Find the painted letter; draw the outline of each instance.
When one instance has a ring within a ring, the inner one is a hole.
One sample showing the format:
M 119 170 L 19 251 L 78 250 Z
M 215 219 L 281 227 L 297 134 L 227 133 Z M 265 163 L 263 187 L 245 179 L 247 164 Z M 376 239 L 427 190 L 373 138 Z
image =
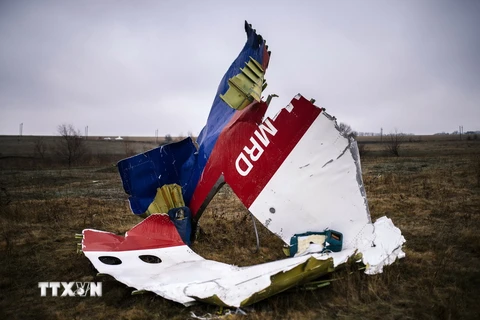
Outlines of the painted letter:
M 237 158 L 235 164 L 237 171 L 240 175 L 244 176 L 248 175 L 251 170 L 253 167 L 253 165 L 252 164 L 244 154 L 243 151 Z M 242 161 L 247 165 L 247 169 L 246 170 L 242 170 L 242 169 L 240 166 L 240 160 L 244 160 Z
M 259 128 L 260 132 L 256 129 L 255 134 L 259 140 L 266 148 L 268 146 L 270 141 L 268 139 L 266 133 L 267 131 L 270 135 L 274 136 L 277 132 L 278 131 L 273 125 L 270 121 L 271 120 L 267 118 L 265 121 L 265 124 L 262 123 L 258 128 Z M 268 127 L 264 125 L 267 124 L 269 126 Z
M 254 138 L 255 137 L 251 137 L 250 140 L 250 141 L 253 145 L 251 149 L 245 146 L 244 149 L 244 151 L 248 154 L 249 154 L 251 160 L 253 161 L 257 161 L 260 157 L 263 154 L 264 150 L 260 145 Z M 257 151 L 256 155 L 255 153 L 254 155 L 256 149 Z

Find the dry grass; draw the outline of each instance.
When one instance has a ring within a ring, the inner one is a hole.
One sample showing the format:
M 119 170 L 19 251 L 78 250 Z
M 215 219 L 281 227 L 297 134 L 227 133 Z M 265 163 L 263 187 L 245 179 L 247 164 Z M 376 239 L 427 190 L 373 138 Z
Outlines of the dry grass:
M 406 143 L 403 155 L 398 158 L 382 156 L 380 145 L 372 143 L 362 164 L 372 218 L 388 215 L 402 230 L 406 239 L 406 258 L 385 269 L 383 275 L 365 276 L 356 264 L 349 264 L 326 278 L 332 280 L 331 285 L 314 291 L 293 289 L 246 308 L 249 319 L 307 319 L 330 318 L 353 319 L 477 319 L 480 309 L 477 299 L 480 293 L 480 188 L 478 184 L 480 141 L 426 141 Z M 83 167 L 69 170 L 57 168 L 24 169 L 1 162 L 0 178 L 0 319 L 85 319 L 89 318 L 132 319 L 189 319 L 191 310 L 198 315 L 218 312 L 219 308 L 202 304 L 188 308 L 151 294 L 130 296 L 132 289 L 109 278 L 99 278 L 85 256 L 76 254 L 76 241 L 73 236 L 85 227 L 123 233 L 139 221 L 129 210 L 119 177 L 112 165 Z M 261 246 L 259 253 L 253 253 L 256 244 L 251 217 L 228 187 L 224 187 L 211 203 L 201 219 L 202 231 L 193 248 L 205 257 L 239 265 L 247 265 L 282 258 L 281 242 L 258 223 Z M 41 281 L 103 281 L 103 298 L 69 298 L 41 297 L 37 284 Z
M 63 160 L 58 158 L 57 152 L 59 143 L 61 142 L 61 136 L 0 136 L 0 169 L 22 169 L 26 168 L 45 169 L 64 167 L 67 163 Z M 81 164 L 93 166 L 101 166 L 109 163 L 113 163 L 123 158 L 152 149 L 156 147 L 164 141 L 160 138 L 156 144 L 155 138 L 137 138 L 133 137 L 118 141 L 114 140 L 105 140 L 101 137 L 90 137 L 85 142 L 85 154 L 82 155 Z

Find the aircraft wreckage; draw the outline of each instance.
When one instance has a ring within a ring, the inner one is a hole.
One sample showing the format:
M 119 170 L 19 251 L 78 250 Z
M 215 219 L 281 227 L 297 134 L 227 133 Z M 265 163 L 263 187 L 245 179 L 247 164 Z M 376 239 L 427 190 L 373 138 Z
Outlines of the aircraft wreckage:
M 265 40 L 246 22 L 247 42 L 220 82 L 208 119 L 195 144 L 191 138 L 168 144 L 120 161 L 117 166 L 133 213 L 146 218 L 123 236 L 91 229 L 83 230 L 82 251 L 100 273 L 111 275 L 117 280 L 140 291 L 149 291 L 187 306 L 198 301 L 224 306 L 237 307 L 249 305 L 302 283 L 306 283 L 330 272 L 350 258 L 362 260 L 367 274 L 381 273 L 383 267 L 404 256 L 401 245 L 406 241 L 399 230 L 389 218 L 383 217 L 372 223 L 362 178 L 359 154 L 355 139 L 340 130 L 334 117 L 299 94 L 273 118 L 264 117 L 271 99 L 262 100 L 262 92 L 266 85 L 264 75 L 269 63 L 270 53 Z M 189 247 L 193 241 L 198 222 L 204 210 L 217 191 L 224 183 L 228 184 L 248 210 L 272 232 L 283 240 L 288 247 L 289 258 L 247 267 L 239 267 L 202 258 Z

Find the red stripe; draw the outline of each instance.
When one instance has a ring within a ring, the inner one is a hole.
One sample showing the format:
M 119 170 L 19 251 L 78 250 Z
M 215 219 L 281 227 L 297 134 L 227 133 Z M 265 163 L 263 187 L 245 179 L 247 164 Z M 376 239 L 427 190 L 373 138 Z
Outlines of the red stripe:
M 265 147 L 254 133 L 258 128 L 267 107 L 264 102 L 254 104 L 236 113 L 230 122 L 224 129 L 220 135 L 205 168 L 200 181 L 195 191 L 190 204 L 191 211 L 195 214 L 205 200 L 209 192 L 222 174 L 227 182 L 245 206 L 248 208 L 254 201 L 320 113 L 320 109 L 301 96 L 299 99 L 294 98 L 291 102 L 293 110 L 282 109 L 274 120 L 267 118 L 262 124 L 270 123 L 278 130 L 274 136 L 267 134 L 269 144 Z M 235 163 L 241 152 L 253 166 L 251 170 L 246 176 L 242 176 L 237 169 Z M 253 143 L 249 140 L 253 138 L 264 150 L 257 161 L 251 160 L 244 148 L 252 149 Z
M 140 223 L 127 232 L 125 237 L 120 236 L 110 233 L 92 230 L 83 230 L 83 251 L 123 251 L 162 248 L 176 246 L 185 245 L 177 231 L 174 224 L 171 222 L 169 217 L 165 215 L 151 215 Z

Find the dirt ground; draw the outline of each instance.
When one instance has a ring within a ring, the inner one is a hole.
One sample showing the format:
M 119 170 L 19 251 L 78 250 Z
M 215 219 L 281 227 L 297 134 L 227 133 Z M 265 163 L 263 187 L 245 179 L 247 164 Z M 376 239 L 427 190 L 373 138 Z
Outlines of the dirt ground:
M 365 276 L 356 264 L 348 265 L 322 279 L 330 281 L 330 285 L 316 290 L 292 289 L 246 308 L 247 317 L 233 316 L 228 318 L 270 319 L 477 319 L 480 312 L 480 201 L 480 141 L 475 139 L 463 140 L 436 140 L 431 138 L 408 141 L 402 145 L 400 157 L 386 155 L 379 140 L 363 141 L 365 148 L 362 160 L 363 177 L 367 192 L 372 219 L 386 215 L 401 229 L 407 241 L 405 246 L 406 258 L 386 268 L 381 275 Z M 0 280 L 0 319 L 189 319 L 192 311 L 197 315 L 214 315 L 225 314 L 226 309 L 200 304 L 187 308 L 150 293 L 131 296 L 132 289 L 108 277 L 99 277 L 83 254 L 77 254 L 75 234 L 86 228 L 93 228 L 122 234 L 141 220 L 130 212 L 115 163 L 130 152 L 121 142 L 100 141 L 90 149 L 93 155 L 104 152 L 106 156 L 80 163 L 70 169 L 28 150 L 20 141 L 15 148 L 0 138 Z M 204 257 L 242 266 L 283 258 L 282 242 L 264 228 L 260 228 L 260 251 L 254 254 L 255 236 L 250 215 L 229 188 L 224 186 L 209 205 L 201 220 L 202 231 L 192 248 Z M 38 281 L 103 281 L 103 296 L 91 298 L 41 297 Z M 133 151 L 142 152 L 154 146 L 151 142 L 138 142 Z M 28 142 L 31 150 L 34 142 Z

